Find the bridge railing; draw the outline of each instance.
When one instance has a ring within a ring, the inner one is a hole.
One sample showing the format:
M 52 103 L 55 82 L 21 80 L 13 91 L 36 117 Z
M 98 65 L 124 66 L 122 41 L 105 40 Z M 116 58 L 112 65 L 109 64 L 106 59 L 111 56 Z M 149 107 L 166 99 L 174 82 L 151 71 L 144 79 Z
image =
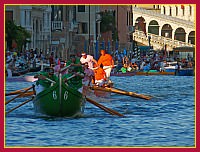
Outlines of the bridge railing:
M 141 14 L 145 14 L 146 15 L 155 17 L 160 19 L 163 20 L 171 22 L 178 24 L 185 25 L 190 28 L 194 28 L 195 27 L 195 23 L 191 21 L 192 22 L 187 21 L 187 23 L 185 20 L 178 18 L 162 14 L 155 12 L 151 10 L 147 10 L 143 8 L 141 8 L 133 7 L 133 12 L 137 12 Z
M 165 37 L 156 35 L 155 34 L 147 33 L 147 35 L 145 35 L 143 31 L 135 30 L 135 32 L 133 34 L 134 37 L 138 39 L 141 39 L 141 42 L 144 42 L 144 40 L 146 44 L 148 44 L 149 38 L 150 36 L 150 43 L 153 45 L 157 45 L 157 47 L 161 48 L 165 45 L 166 45 L 172 49 L 176 47 L 187 46 L 191 47 L 195 47 L 195 45 L 188 43 L 182 41 L 174 40 L 170 38 Z

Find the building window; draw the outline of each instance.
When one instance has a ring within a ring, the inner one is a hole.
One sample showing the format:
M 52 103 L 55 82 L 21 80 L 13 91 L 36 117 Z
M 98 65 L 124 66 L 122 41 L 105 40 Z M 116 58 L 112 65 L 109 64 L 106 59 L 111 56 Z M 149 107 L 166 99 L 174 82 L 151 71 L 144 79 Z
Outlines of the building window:
M 6 11 L 5 17 L 6 21 L 13 21 L 13 11 Z
M 86 33 L 87 35 L 88 31 L 87 23 L 82 23 L 82 31 L 85 35 Z
M 73 10 L 73 20 L 77 21 L 76 20 L 76 7 L 74 5 Z
M 25 10 L 25 26 L 31 26 L 31 12 L 29 10 Z
M 127 25 L 129 25 L 129 12 L 127 10 Z
M 160 5 L 153 5 L 153 8 L 156 9 L 160 9 Z
M 62 6 L 53 6 L 52 9 L 52 21 L 62 21 L 63 20 L 62 15 L 63 17 L 63 10 Z
M 87 23 L 79 23 L 79 34 L 87 34 L 88 32 L 88 27 Z
M 40 29 L 38 30 L 43 31 L 42 26 L 42 21 L 40 19 Z
M 78 8 L 78 12 L 85 12 L 85 5 L 79 5 Z
M 163 14 L 166 14 L 166 9 L 163 5 Z
M 189 9 L 190 17 L 192 14 L 192 7 L 193 6 L 189 5 Z
M 128 25 L 133 25 L 133 14 L 131 10 L 129 13 L 129 20 L 128 18 L 129 22 Z
M 50 27 L 50 15 L 51 14 L 47 13 L 47 27 Z
M 58 13 L 58 20 L 61 21 L 61 10 L 59 10 Z
M 178 7 L 176 5 L 176 16 L 178 16 Z
M 172 8 L 170 7 L 169 11 L 169 15 L 172 16 Z

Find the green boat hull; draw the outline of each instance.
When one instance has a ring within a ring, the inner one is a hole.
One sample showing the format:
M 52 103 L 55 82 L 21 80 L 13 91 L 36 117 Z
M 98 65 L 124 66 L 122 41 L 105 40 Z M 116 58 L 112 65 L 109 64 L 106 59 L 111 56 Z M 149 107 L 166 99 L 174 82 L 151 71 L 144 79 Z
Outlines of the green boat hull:
M 49 116 L 64 117 L 74 117 L 83 113 L 84 106 L 85 100 L 80 92 L 77 91 L 77 90 L 70 87 L 62 83 L 61 87 L 59 87 L 59 83 L 57 83 L 52 86 L 48 88 L 45 88 L 44 90 L 37 94 L 36 95 L 33 102 L 35 111 Z

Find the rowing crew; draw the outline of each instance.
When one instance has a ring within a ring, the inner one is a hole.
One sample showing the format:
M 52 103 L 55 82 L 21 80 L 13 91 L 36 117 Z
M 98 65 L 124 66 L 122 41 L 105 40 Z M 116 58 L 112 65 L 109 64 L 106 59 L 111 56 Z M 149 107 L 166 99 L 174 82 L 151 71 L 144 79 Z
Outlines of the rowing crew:
M 69 73 L 79 73 L 79 74 L 76 75 L 82 77 L 83 80 L 82 81 L 83 85 L 88 86 L 92 84 L 90 83 L 97 85 L 102 86 L 106 84 L 107 83 L 111 83 L 110 79 L 110 75 L 111 71 L 114 66 L 114 62 L 111 55 L 105 53 L 105 50 L 101 50 L 101 55 L 98 61 L 98 62 L 90 55 L 85 54 L 87 53 L 81 53 L 82 56 L 79 61 L 75 56 L 71 56 L 71 61 L 70 59 L 67 63 L 63 62 L 60 62 L 60 65 L 55 66 L 54 69 L 54 74 L 56 74 L 58 76 L 59 73 L 62 73 L 62 75 L 66 75 Z M 85 73 L 83 74 L 85 75 L 80 75 L 80 73 Z M 83 69 L 81 65 L 83 65 L 84 68 Z
M 105 84 L 106 82 L 111 83 L 110 78 L 110 74 L 113 67 L 114 69 L 114 60 L 113 60 L 111 55 L 106 53 L 105 50 L 102 50 L 100 51 L 101 55 L 98 61 L 98 62 L 92 57 L 94 56 L 88 55 L 85 52 L 81 54 L 82 56 L 80 60 L 81 64 L 86 64 L 85 67 L 85 71 L 86 73 L 91 70 L 93 71 L 93 80 L 95 79 L 95 84 L 101 86 Z M 91 73 L 90 71 L 88 76 L 88 74 L 86 74 L 86 77 L 91 76 L 92 71 Z M 90 85 L 90 83 L 87 84 Z

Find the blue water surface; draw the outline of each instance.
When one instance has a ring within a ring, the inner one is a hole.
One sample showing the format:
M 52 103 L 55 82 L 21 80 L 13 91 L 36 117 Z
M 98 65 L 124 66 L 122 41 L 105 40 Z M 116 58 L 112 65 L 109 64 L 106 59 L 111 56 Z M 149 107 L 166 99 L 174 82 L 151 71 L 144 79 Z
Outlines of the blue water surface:
M 113 116 L 105 112 L 89 103 L 86 103 L 85 111 L 83 116 L 79 118 L 56 118 L 34 115 L 33 106 L 31 102 L 23 106 L 8 114 L 5 118 L 5 145 L 8 147 L 13 147 L 17 146 L 24 147 L 42 147 L 46 146 L 65 147 L 117 147 L 115 146 L 124 147 L 147 147 L 172 147 L 176 146 L 187 147 L 191 147 L 195 146 L 195 84 L 194 77 L 190 76 L 134 76 L 130 77 L 112 77 L 115 87 L 134 92 L 147 95 L 154 97 L 150 100 L 145 100 L 116 94 L 112 94 L 110 98 L 101 98 L 100 103 L 109 108 L 111 108 L 125 115 L 124 117 Z M 29 82 L 6 82 L 6 92 L 10 92 L 19 89 L 31 86 L 33 84 Z M 26 99 L 18 99 L 6 105 L 6 111 L 19 104 Z M 7 101 L 10 97 L 6 97 Z

